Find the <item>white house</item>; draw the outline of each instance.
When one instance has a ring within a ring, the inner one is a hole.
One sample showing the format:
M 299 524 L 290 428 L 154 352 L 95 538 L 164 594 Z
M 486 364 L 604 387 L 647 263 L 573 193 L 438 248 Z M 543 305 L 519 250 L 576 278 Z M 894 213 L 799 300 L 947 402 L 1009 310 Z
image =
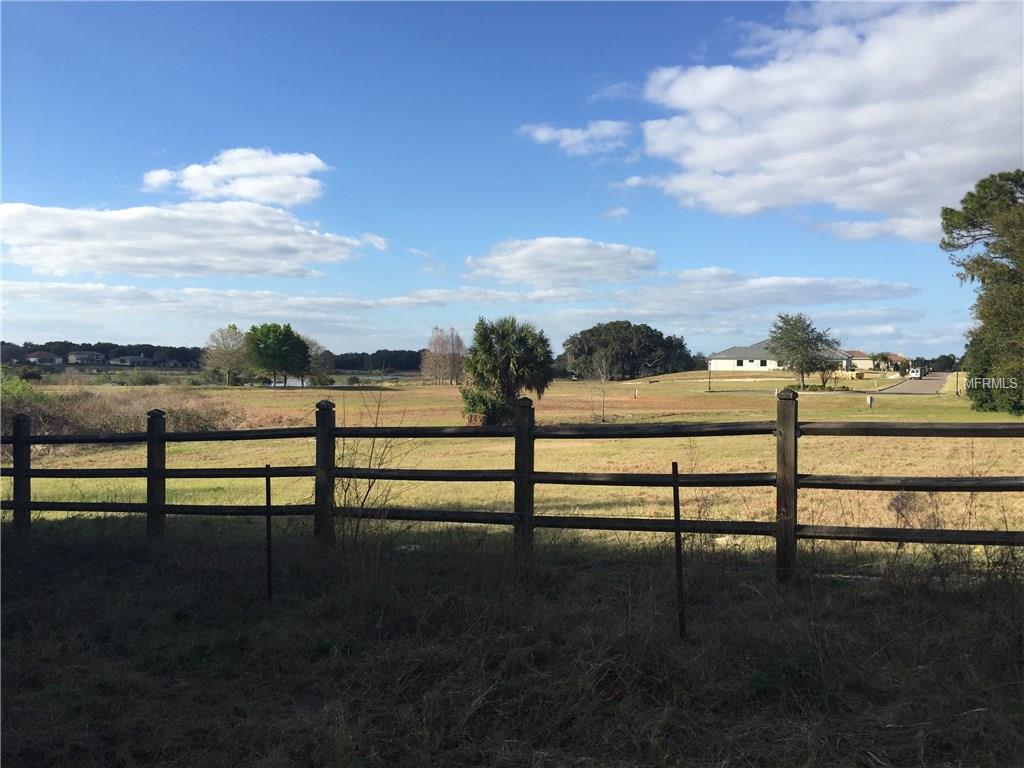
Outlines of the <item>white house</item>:
M 768 340 L 767 339 L 750 346 L 734 346 L 711 355 L 708 359 L 710 370 L 729 371 L 777 371 L 783 368 L 767 349 Z
M 123 356 L 111 357 L 109 361 L 111 365 L 131 367 L 139 367 L 150 366 L 153 364 L 153 360 L 143 355 L 127 355 Z
M 708 357 L 710 371 L 778 371 L 786 369 L 771 354 L 767 348 L 770 340 L 766 339 L 753 345 L 731 347 Z M 851 370 L 852 366 L 850 355 L 840 349 L 831 350 L 832 356 L 842 370 Z

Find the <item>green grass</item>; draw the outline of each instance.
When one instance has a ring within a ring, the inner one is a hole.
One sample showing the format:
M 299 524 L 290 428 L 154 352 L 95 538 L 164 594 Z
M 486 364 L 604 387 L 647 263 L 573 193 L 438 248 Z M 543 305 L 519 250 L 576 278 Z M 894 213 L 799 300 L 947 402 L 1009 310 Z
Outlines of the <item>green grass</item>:
M 960 550 L 801 548 L 799 579 L 782 587 L 774 582 L 771 552 L 689 540 L 687 639 L 676 637 L 672 559 L 667 537 L 538 535 L 533 563 L 516 564 L 506 530 L 397 526 L 365 535 L 355 547 L 325 553 L 311 546 L 306 523 L 277 523 L 275 601 L 264 600 L 261 521 L 175 520 L 161 546 L 146 546 L 142 520 L 83 519 L 36 522 L 33 552 L 14 551 L 12 537 L 3 536 L 3 764 L 13 766 L 542 766 L 1004 766 L 1017 765 L 1024 750 L 1021 562 L 965 563 Z

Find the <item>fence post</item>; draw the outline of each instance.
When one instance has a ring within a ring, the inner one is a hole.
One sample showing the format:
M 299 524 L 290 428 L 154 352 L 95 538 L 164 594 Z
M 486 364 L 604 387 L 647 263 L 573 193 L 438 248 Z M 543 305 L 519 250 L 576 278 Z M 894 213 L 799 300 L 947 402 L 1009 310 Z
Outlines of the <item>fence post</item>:
M 31 462 L 31 444 L 29 440 L 31 425 L 30 416 L 20 413 L 13 418 L 13 444 L 12 448 L 13 470 L 13 521 L 15 536 L 19 543 L 29 542 L 31 523 L 31 480 L 30 476 Z
M 796 549 L 797 489 L 797 442 L 798 434 L 797 419 L 798 409 L 796 392 L 787 388 L 778 393 L 776 434 L 777 440 L 776 495 L 776 564 L 778 581 L 787 581 L 792 575 L 795 567 Z
M 147 538 L 151 540 L 163 537 L 165 526 L 166 480 L 166 447 L 165 434 L 166 430 L 165 411 L 154 409 L 147 413 L 147 502 Z
M 316 539 L 326 544 L 333 545 L 335 538 L 334 509 L 334 489 L 335 485 L 333 473 L 335 466 L 335 404 L 328 400 L 322 400 L 316 404 L 316 457 L 314 535 Z
M 514 488 L 514 543 L 516 551 L 522 554 L 529 554 L 532 548 L 533 537 L 534 491 L 533 473 L 534 469 L 534 411 L 531 399 L 524 397 L 516 401 L 514 424 L 515 430 L 514 437 L 515 441 L 514 468 L 515 475 Z

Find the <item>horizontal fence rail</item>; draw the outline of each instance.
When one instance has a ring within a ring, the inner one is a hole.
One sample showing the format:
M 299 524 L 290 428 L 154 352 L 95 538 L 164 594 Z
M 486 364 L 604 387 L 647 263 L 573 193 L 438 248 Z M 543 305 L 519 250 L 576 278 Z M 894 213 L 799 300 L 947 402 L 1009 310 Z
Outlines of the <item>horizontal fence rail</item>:
M 797 525 L 796 530 L 796 537 L 805 539 L 904 543 L 1024 546 L 1024 531 L 978 530 L 956 529 L 925 529 L 812 525 Z
M 536 427 L 533 431 L 534 438 L 555 439 L 599 439 L 622 438 L 655 438 L 766 435 L 774 434 L 776 426 L 771 420 L 762 422 L 702 423 L 624 424 L 558 425 Z
M 302 427 L 291 427 L 289 428 L 270 428 L 224 431 L 186 432 L 170 432 L 165 434 L 164 439 L 168 442 L 211 442 L 251 440 L 316 438 L 316 428 Z
M 512 426 L 390 427 L 336 426 L 333 402 L 318 402 L 315 426 L 202 432 L 165 432 L 165 414 L 157 409 L 148 414 L 147 432 L 85 435 L 31 435 L 29 417 L 15 416 L 12 434 L 0 436 L 0 443 L 12 448 L 13 466 L 0 468 L 0 475 L 12 477 L 14 530 L 19 539 L 27 542 L 32 511 L 144 513 L 150 537 L 162 536 L 165 516 L 313 516 L 315 537 L 333 542 L 336 517 L 421 522 L 459 523 L 511 526 L 518 551 L 529 552 L 535 528 L 774 537 L 778 577 L 783 581 L 793 573 L 798 539 L 965 545 L 1024 546 L 1024 531 L 930 529 L 810 525 L 797 522 L 797 502 L 800 489 L 936 492 L 1024 492 L 1024 476 L 936 477 L 800 474 L 797 465 L 798 438 L 813 436 L 1024 438 L 1024 423 L 986 424 L 861 422 L 798 422 L 796 393 L 785 389 L 778 394 L 778 412 L 775 421 L 650 424 L 535 425 L 532 402 L 525 398 L 518 401 Z M 774 434 L 776 445 L 776 472 L 680 474 L 676 481 L 671 473 L 626 473 L 537 471 L 534 467 L 535 442 L 541 439 L 620 439 L 726 437 Z M 648 487 L 775 487 L 776 495 L 775 521 L 685 520 L 608 516 L 535 514 L 534 491 L 536 485 Z M 514 468 L 452 470 L 337 466 L 335 442 L 351 438 L 416 439 L 508 438 L 514 443 Z M 387 507 L 380 509 L 337 505 L 334 486 L 338 479 L 420 482 L 512 482 L 515 490 L 512 511 L 495 510 Z M 303 466 L 261 467 L 167 468 L 166 445 L 171 442 L 310 439 L 316 443 L 316 463 Z M 184 479 L 265 479 L 276 478 L 313 478 L 314 503 L 265 505 L 166 504 L 166 481 Z M 82 468 L 32 468 L 32 445 L 127 444 L 146 444 L 146 467 Z M 31 483 L 33 478 L 64 479 L 136 478 L 146 480 L 145 503 L 32 500 Z
M 514 428 L 505 426 L 466 426 L 464 427 L 338 427 L 333 430 L 334 436 L 338 438 L 480 438 L 514 437 Z
M 872 476 L 812 475 L 797 475 L 797 481 L 800 488 L 813 488 L 839 490 L 900 491 L 937 492 L 1024 492 L 1024 476 L 950 477 L 914 477 L 904 476 L 894 477 Z
M 333 476 L 340 478 L 390 480 L 407 481 L 485 482 L 512 481 L 516 478 L 514 470 L 497 469 L 479 470 L 447 470 L 425 469 L 420 470 L 400 469 L 343 467 L 332 470 Z
M 147 439 L 147 433 L 124 433 L 110 434 L 99 433 L 90 435 L 34 435 L 29 437 L 28 442 L 33 445 L 93 444 L 114 444 L 145 443 Z M 13 444 L 13 436 L 4 436 L 3 444 Z
M 594 473 L 572 472 L 534 472 L 532 476 L 535 483 L 542 484 L 610 486 L 647 487 L 672 487 L 674 483 L 671 473 Z M 682 487 L 750 487 L 775 485 L 775 473 L 713 473 L 711 474 L 679 474 L 678 485 Z
M 910 423 L 888 422 L 801 422 L 798 426 L 800 435 L 839 436 L 935 437 L 992 438 L 1024 438 L 1024 424 L 1008 423 L 975 423 L 971 424 L 953 423 Z

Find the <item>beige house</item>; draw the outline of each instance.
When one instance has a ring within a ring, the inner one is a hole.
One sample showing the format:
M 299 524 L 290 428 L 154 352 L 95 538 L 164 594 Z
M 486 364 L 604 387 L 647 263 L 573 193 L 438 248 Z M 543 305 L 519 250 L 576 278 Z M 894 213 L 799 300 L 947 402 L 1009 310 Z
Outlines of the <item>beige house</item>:
M 872 370 L 875 366 L 869 354 L 859 350 L 844 350 L 845 353 L 850 356 L 850 364 L 852 370 Z

